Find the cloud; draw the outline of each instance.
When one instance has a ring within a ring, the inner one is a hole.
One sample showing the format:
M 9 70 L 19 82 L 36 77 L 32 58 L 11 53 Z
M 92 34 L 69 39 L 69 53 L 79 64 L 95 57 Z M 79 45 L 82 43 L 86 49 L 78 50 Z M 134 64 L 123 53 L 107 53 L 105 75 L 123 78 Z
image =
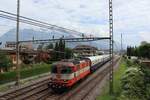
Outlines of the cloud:
M 108 15 L 103 13 L 107 10 L 103 10 L 105 4 L 100 2 L 99 0 L 94 0 L 91 5 L 91 1 L 89 0 L 62 0 L 40 0 L 42 1 L 36 0 L 22 0 L 21 3 L 21 15 L 36 19 L 38 19 L 49 23 L 58 25 L 63 27 L 80 30 L 80 31 L 88 33 L 94 33 L 90 31 L 92 30 L 95 31 L 100 31 L 96 33 L 100 34 L 98 33 L 105 35 L 103 34 L 107 32 L 100 33 L 100 32 L 106 30 L 100 27 L 104 27 L 106 22 L 107 17 L 104 16 Z M 6 6 L 0 7 L 0 9 L 7 9 L 6 11 L 16 12 L 16 6 L 14 8 L 14 5 L 16 5 L 15 1 L 16 0 L 12 0 L 11 3 L 13 4 L 9 6 L 9 8 L 8 10 Z M 6 5 L 6 2 L 7 1 L 8 3 L 8 0 L 6 0 L 5 2 L 1 1 L 0 0 L 0 4 L 2 4 Z M 12 8 L 13 10 L 9 9 Z
M 150 42 L 150 38 L 149 35 L 150 37 L 150 32 L 140 32 L 139 35 L 141 36 L 142 40 Z
M 150 38 L 149 36 L 148 38 L 148 34 L 150 31 L 149 27 L 150 25 L 150 11 L 150 1 L 148 0 L 130 0 L 126 0 L 122 1 L 118 0 L 115 0 L 114 3 L 114 27 L 115 35 L 120 35 L 122 33 L 126 35 L 124 36 L 128 36 L 128 38 L 124 37 L 124 38 L 129 41 L 126 41 L 126 44 L 129 44 L 136 45 L 140 43 L 140 41 L 147 40 L 149 40 Z M 145 30 L 147 34 L 145 34 L 141 35 L 141 32 L 145 32 Z M 142 37 L 147 37 L 147 39 L 145 38 Z

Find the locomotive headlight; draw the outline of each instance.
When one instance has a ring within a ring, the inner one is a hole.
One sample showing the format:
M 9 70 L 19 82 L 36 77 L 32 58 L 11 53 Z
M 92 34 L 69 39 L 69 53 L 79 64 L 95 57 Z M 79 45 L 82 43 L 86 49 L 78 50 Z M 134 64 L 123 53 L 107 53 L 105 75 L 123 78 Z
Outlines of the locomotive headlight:
M 64 80 L 62 81 L 67 82 L 69 80 Z

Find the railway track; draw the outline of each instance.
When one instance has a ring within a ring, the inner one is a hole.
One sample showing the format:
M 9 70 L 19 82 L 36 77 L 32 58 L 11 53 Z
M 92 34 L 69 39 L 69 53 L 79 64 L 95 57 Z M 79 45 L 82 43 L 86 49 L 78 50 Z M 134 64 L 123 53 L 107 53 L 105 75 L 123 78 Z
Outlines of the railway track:
M 42 91 L 48 90 L 48 86 L 47 85 L 49 81 L 49 77 L 48 77 L 44 78 L 44 79 L 31 84 L 27 86 L 22 87 L 8 92 L 9 93 L 5 93 L 1 95 L 0 96 L 0 100 L 24 100 L 28 98 L 33 96 L 34 95 L 39 93 L 40 92 L 44 92 Z M 49 90 L 48 92 L 50 92 Z
M 94 73 L 87 78 L 80 84 L 75 88 L 74 88 L 67 92 L 62 94 L 55 94 L 52 90 L 48 88 L 48 82 L 50 81 L 49 78 L 45 78 L 44 80 L 39 81 L 27 86 L 21 88 L 4 94 L 2 95 L 0 95 L 0 100 L 82 100 L 88 96 L 91 90 L 95 88 L 96 85 L 100 83 L 103 78 L 108 74 L 109 70 L 109 63 L 106 63 L 106 64 Z M 116 62 L 119 60 L 115 59 L 115 63 Z

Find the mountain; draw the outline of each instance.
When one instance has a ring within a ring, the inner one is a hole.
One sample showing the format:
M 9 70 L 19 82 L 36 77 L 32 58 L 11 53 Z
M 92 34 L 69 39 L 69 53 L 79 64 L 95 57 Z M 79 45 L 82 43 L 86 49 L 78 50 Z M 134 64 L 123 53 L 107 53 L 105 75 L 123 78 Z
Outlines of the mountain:
M 20 33 L 19 36 L 19 40 L 32 40 L 34 36 L 35 41 L 36 40 L 41 39 L 39 40 L 46 39 L 51 39 L 54 35 L 54 38 L 61 38 L 63 35 L 65 38 L 69 38 L 80 37 L 81 35 L 82 34 L 78 34 L 72 33 L 73 34 L 63 32 L 55 31 L 51 31 L 50 29 L 50 31 L 39 29 L 40 30 L 32 29 L 21 29 L 19 33 Z M 67 43 L 67 46 L 73 48 L 77 45 L 81 44 L 85 44 L 90 45 L 97 47 L 101 49 L 108 49 L 109 47 L 109 41 L 107 40 L 102 40 L 98 41 L 90 42 L 83 43 L 79 42 L 75 43 Z M 0 46 L 3 46 L 3 48 L 7 40 L 8 41 L 16 41 L 16 29 L 12 29 L 2 35 L 0 38 L 0 42 L 2 42 L 2 45 Z M 119 43 L 116 44 L 119 45 Z

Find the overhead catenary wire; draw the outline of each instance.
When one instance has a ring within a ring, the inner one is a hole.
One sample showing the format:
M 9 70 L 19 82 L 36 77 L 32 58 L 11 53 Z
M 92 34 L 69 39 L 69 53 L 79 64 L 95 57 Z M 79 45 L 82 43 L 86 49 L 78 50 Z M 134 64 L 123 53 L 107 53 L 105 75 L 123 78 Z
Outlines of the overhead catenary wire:
M 21 19 L 20 17 L 19 21 L 20 19 L 20 22 L 31 25 L 43 28 L 53 30 L 62 31 L 60 32 L 65 32 L 70 33 L 68 31 L 57 29 L 55 27 L 55 29 L 52 27 L 47 25 L 41 24 L 37 22 L 30 21 L 25 19 Z M 16 21 L 16 17 L 15 17 L 8 15 L 4 14 L 0 14 L 0 17 L 5 18 L 11 20 Z
M 20 17 L 19 21 L 20 19 L 20 22 L 31 25 L 40 27 L 48 29 L 53 29 L 53 27 L 50 27 L 39 23 L 30 21 L 25 19 L 21 19 Z M 16 21 L 16 17 L 10 16 L 11 15 L 0 14 L 0 17 L 5 18 L 11 20 Z
M 27 21 L 30 21 L 37 24 L 42 24 L 42 25 L 51 27 L 51 29 L 62 31 L 67 32 L 71 33 L 69 32 L 74 33 L 78 33 L 80 35 L 85 34 L 83 33 L 78 31 L 65 28 L 55 25 L 54 25 L 44 22 L 30 18 L 22 16 L 18 16 L 21 17 L 19 18 L 23 20 L 23 19 Z M 8 14 L 4 16 L 8 16 L 9 14 L 9 17 L 13 17 L 16 18 L 17 15 L 13 13 L 8 12 L 1 10 L 0 11 L 2 13 L 3 13 Z M 2 14 L 1 13 L 1 15 L 2 15 Z M 5 14 L 3 14 L 3 15 L 4 15 Z M 11 15 L 12 16 L 10 16 L 10 15 Z

